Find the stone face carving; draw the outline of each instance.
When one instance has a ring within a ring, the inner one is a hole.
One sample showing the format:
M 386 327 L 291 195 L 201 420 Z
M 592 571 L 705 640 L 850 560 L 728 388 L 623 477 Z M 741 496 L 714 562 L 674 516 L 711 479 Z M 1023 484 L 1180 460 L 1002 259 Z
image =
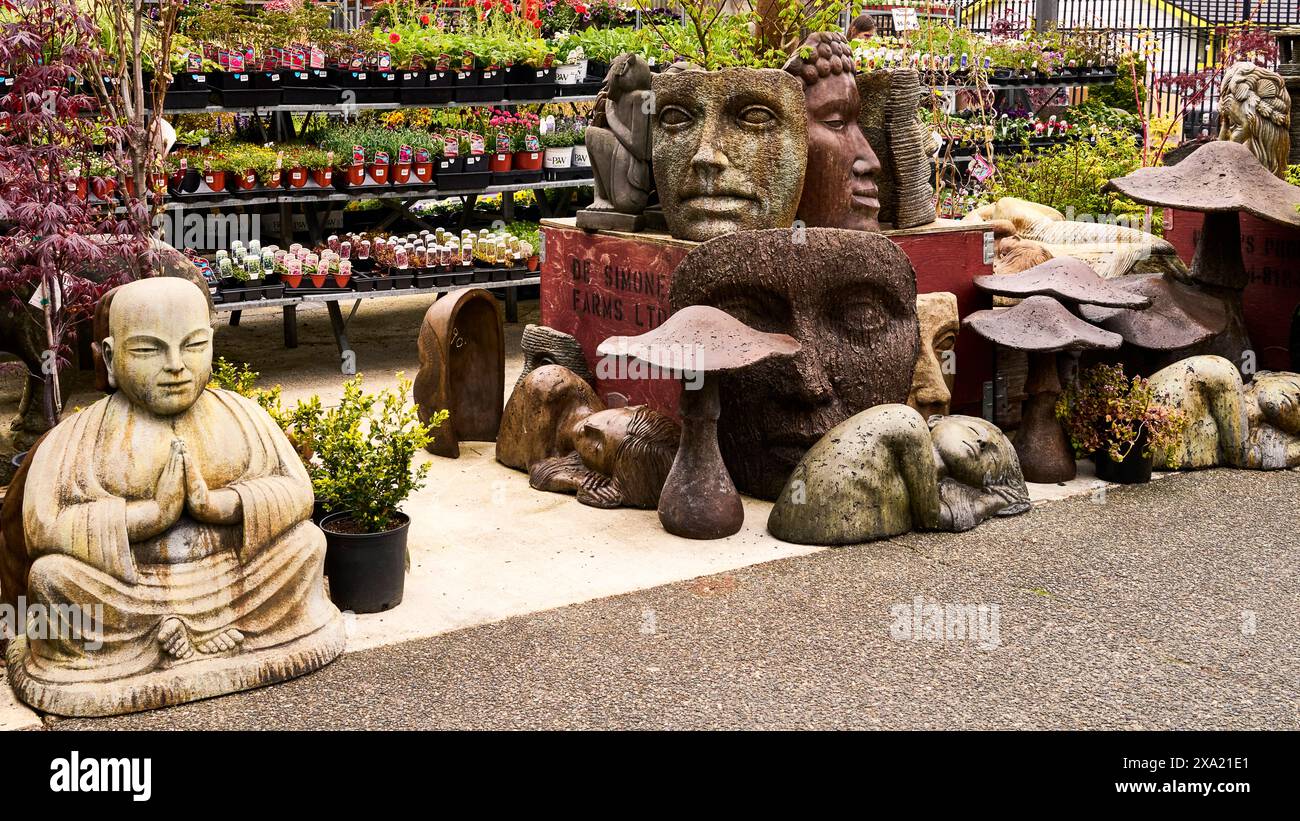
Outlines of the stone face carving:
M 993 515 L 1014 515 L 1029 510 L 1029 496 L 1012 446 L 994 425 L 973 417 L 956 416 L 931 419 L 930 427 L 913 408 L 891 404 L 870 408 L 837 425 L 812 447 L 792 472 L 769 516 L 768 529 L 776 538 L 801 544 L 840 545 L 878 540 L 916 529 L 965 531 Z
M 880 203 L 876 177 L 881 172 L 881 164 L 858 123 L 861 101 L 855 79 L 854 57 L 845 36 L 837 31 L 811 34 L 802 45 L 813 52 L 806 61 L 796 52 L 783 68 L 800 80 L 804 86 L 808 140 L 807 168 L 797 216 L 806 226 L 878 231 Z
M 1049 483 L 1067 481 L 1076 475 L 1076 463 L 1067 437 L 1055 415 L 1055 406 L 1062 388 L 1057 359 L 1058 351 L 1116 350 L 1123 341 L 1119 335 L 1099 329 L 1081 320 L 1050 296 L 1033 294 L 1012 308 L 978 311 L 963 319 L 964 325 L 981 336 L 1001 346 L 1029 353 L 1029 370 L 1025 385 L 1028 396 L 1022 410 L 1022 421 L 1016 436 L 1015 447 L 1025 479 L 1031 482 Z M 994 276 L 981 279 L 1005 281 L 1014 278 Z
M 1265 168 L 1280 178 L 1285 179 L 1291 150 L 1291 99 L 1284 79 L 1276 73 L 1250 62 L 1239 62 L 1226 69 L 1220 88 L 1220 139 L 1246 145 Z
M 653 166 L 655 184 L 670 233 L 675 237 L 702 242 L 735 231 L 789 227 L 795 218 L 803 185 L 807 150 L 807 130 L 802 84 L 780 69 L 733 68 L 714 71 L 693 69 L 663 72 L 654 77 Z
M 1030 510 L 1029 495 L 1015 450 L 1002 431 L 989 421 L 974 417 L 956 415 L 929 418 L 930 432 L 939 465 L 940 528 L 957 532 L 968 530 L 991 516 L 1016 515 Z
M 641 215 L 648 203 L 654 182 L 651 170 L 651 74 L 649 66 L 640 55 L 623 54 L 612 63 L 595 106 L 595 118 L 584 134 L 592 166 L 595 192 L 593 205 L 577 213 L 577 227 L 589 230 L 601 229 L 635 231 L 641 227 Z
M 775 499 L 799 459 L 826 431 L 858 412 L 878 404 L 906 402 L 918 353 L 915 276 L 907 256 L 884 236 L 840 229 L 810 228 L 798 234 L 788 230 L 750 232 L 718 238 L 692 250 L 675 271 L 669 301 L 674 312 L 692 304 L 717 307 L 754 329 L 790 335 L 802 346 L 793 357 L 768 360 L 721 376 L 718 433 L 723 459 L 739 490 L 762 499 Z
M 500 425 L 504 392 L 504 320 L 499 304 L 488 291 L 481 289 L 462 289 L 440 298 L 426 312 L 418 335 L 419 370 L 413 384 L 413 394 L 420 420 L 425 423 L 440 410 L 449 410 L 448 422 L 440 428 L 440 436 L 426 448 L 435 455 L 458 458 L 460 441 L 495 441 Z
M 284 434 L 256 403 L 230 392 L 205 389 L 211 371 L 212 337 L 205 294 L 191 283 L 165 278 L 133 282 L 116 291 L 110 314 L 110 335 L 101 346 L 116 392 L 63 421 L 45 439 L 31 459 L 23 494 L 24 533 L 32 562 L 26 583 L 29 600 L 49 608 L 103 604 L 96 648 L 75 637 L 18 638 L 7 652 L 10 681 L 21 698 L 38 709 L 64 715 L 105 715 L 158 707 L 276 682 L 323 667 L 344 649 L 342 616 L 324 594 L 322 570 L 325 548 L 323 533 L 310 521 L 314 495 L 304 467 Z
M 671 419 L 645 406 L 606 409 L 589 384 L 560 365 L 545 365 L 532 371 L 516 388 L 506 406 L 497 443 L 496 459 L 505 465 L 528 472 L 530 485 L 539 490 L 575 494 L 580 503 L 599 508 L 620 507 L 655 508 L 677 451 L 680 429 Z
M 717 426 L 720 410 L 717 372 L 743 369 L 773 357 L 788 357 L 798 352 L 800 346 L 789 335 L 758 332 L 714 307 L 688 306 L 674 312 L 661 326 L 637 337 L 611 337 L 597 348 L 602 355 L 636 359 L 655 367 L 659 373 L 675 373 L 683 379 L 679 405 L 683 423 L 681 443 L 658 505 L 659 519 L 668 532 L 687 538 L 712 539 L 725 537 L 740 531 L 744 517 L 742 503 L 718 449 Z
M 1223 465 L 1244 468 L 1269 470 L 1300 466 L 1300 374 L 1260 371 L 1249 386 L 1244 386 L 1236 366 L 1222 357 L 1206 355 L 1190 357 L 1158 371 L 1149 380 L 1158 402 L 1187 413 L 1189 425 L 1178 442 L 1154 453 L 1154 463 L 1176 469 L 1195 469 Z
M 936 220 L 931 164 L 927 150 L 928 137 L 917 116 L 922 95 L 918 72 L 910 69 L 876 71 L 858 75 L 856 80 L 861 100 L 859 123 L 882 166 L 877 178 L 880 194 L 879 221 L 883 226 L 903 229 L 929 224 Z
M 956 295 L 946 292 L 917 294 L 916 304 L 920 338 L 920 347 L 906 404 L 917 410 L 925 418 L 936 415 L 946 415 L 949 410 L 954 373 L 946 358 L 954 349 L 960 325 Z
M 546 326 L 531 324 L 527 324 L 522 335 L 521 346 L 524 361 L 521 373 L 516 383 L 516 388 L 527 375 L 537 368 L 549 364 L 557 364 L 569 369 L 585 381 L 594 385 L 595 378 L 588 367 L 580 345 L 574 336 Z

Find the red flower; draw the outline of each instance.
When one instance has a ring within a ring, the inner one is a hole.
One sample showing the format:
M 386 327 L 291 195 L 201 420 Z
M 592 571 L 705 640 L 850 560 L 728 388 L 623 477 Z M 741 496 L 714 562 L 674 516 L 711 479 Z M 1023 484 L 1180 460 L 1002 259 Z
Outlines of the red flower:
M 420 17 L 420 21 L 421 25 L 426 26 L 430 25 L 430 18 L 428 14 L 422 14 Z
M 533 21 L 533 24 L 536 29 L 541 29 L 543 25 L 542 21 L 539 19 Z
M 493 6 L 493 0 L 484 0 L 482 8 L 483 7 L 484 11 L 490 11 Z
M 514 10 L 514 5 L 508 0 L 503 4 L 504 11 L 508 14 L 513 14 Z
M 389 36 L 389 41 L 393 44 L 397 44 L 401 39 L 400 35 L 396 32 L 392 32 Z
M 579 3 L 574 6 L 575 12 L 580 15 L 584 15 L 588 13 L 588 8 L 584 3 Z

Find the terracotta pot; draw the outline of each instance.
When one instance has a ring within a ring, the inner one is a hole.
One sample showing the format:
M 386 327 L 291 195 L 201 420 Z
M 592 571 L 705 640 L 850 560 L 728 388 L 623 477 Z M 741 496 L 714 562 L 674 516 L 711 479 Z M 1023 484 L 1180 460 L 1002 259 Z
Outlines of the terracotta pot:
M 151 174 L 151 186 L 154 193 L 162 194 L 166 192 L 167 184 L 167 178 L 165 174 Z
M 309 178 L 309 171 L 304 167 L 299 166 L 288 169 L 287 175 L 289 187 L 296 188 L 301 188 L 305 186 Z
M 433 176 L 433 164 L 431 161 L 422 163 L 412 163 L 412 172 L 416 179 L 421 183 L 431 183 Z
M 324 287 L 327 279 L 326 275 L 314 273 L 310 275 L 310 279 L 314 287 L 320 288 Z
M 357 186 L 364 183 L 366 174 L 366 166 L 361 163 L 354 163 L 344 168 L 346 175 L 348 185 Z
M 213 191 L 222 191 L 226 190 L 226 171 L 209 171 L 204 174 L 203 182 Z
M 390 166 L 387 164 L 369 164 L 366 168 L 367 173 L 373 182 L 378 185 L 383 185 L 387 184 L 389 180 Z
M 272 171 L 266 178 L 261 180 L 262 185 L 266 188 L 277 189 L 285 187 L 286 183 L 286 175 L 282 168 L 281 170 Z
M 536 271 L 539 266 L 539 255 L 533 255 L 528 258 L 527 263 L 527 267 L 529 271 Z
M 409 183 L 411 175 L 412 164 L 408 162 L 406 163 L 396 163 L 390 166 L 391 170 L 393 184 L 398 185 L 405 185 Z
M 312 169 L 310 173 L 312 178 L 318 186 L 323 187 L 331 186 L 333 171 L 332 169 L 327 168 L 325 169 Z
M 346 288 L 351 277 L 351 273 L 345 275 L 336 273 L 332 276 L 337 287 Z
M 541 169 L 544 155 L 542 151 L 521 151 L 514 153 L 514 169 L 522 171 L 535 171 Z
M 87 198 L 88 187 L 86 178 L 82 177 L 66 180 L 67 190 L 74 193 L 76 197 L 83 200 Z
M 300 286 L 303 276 L 300 272 L 299 274 L 283 274 L 281 278 L 286 286 L 292 288 L 296 288 Z
M 257 178 L 256 174 L 253 170 L 249 169 L 235 175 L 234 180 L 237 190 L 251 190 L 257 187 Z
M 125 189 L 128 197 L 133 197 L 135 194 L 135 184 L 133 176 L 128 176 L 125 181 Z
M 504 172 L 508 172 L 512 170 L 513 159 L 515 155 L 507 152 L 497 152 L 489 155 L 489 167 L 490 171 L 499 173 Z

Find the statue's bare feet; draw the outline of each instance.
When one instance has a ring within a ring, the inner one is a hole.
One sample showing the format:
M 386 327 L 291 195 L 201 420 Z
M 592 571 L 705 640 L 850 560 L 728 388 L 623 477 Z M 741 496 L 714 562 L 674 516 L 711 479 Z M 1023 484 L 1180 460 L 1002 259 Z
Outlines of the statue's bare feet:
M 195 651 L 187 630 L 183 623 L 177 617 L 166 617 L 161 624 L 158 633 L 157 638 L 166 653 L 175 659 L 184 660 L 192 656 Z
M 227 628 L 211 638 L 199 644 L 198 651 L 203 654 L 215 654 L 232 650 L 239 646 L 244 640 L 243 634 L 235 628 Z

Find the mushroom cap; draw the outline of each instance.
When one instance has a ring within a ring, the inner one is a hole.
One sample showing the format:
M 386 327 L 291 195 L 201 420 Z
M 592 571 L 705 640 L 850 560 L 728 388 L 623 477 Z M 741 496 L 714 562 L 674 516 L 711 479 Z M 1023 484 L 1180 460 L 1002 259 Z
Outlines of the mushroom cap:
M 1110 180 L 1102 190 L 1115 191 L 1141 203 L 1202 212 L 1246 211 L 1262 219 L 1285 225 L 1300 226 L 1300 187 L 1289 184 L 1269 172 L 1245 145 L 1223 140 L 1216 140 L 1207 143 L 1173 166 L 1141 168 L 1126 176 Z
M 1115 287 L 1150 298 L 1152 307 L 1141 311 L 1081 304 L 1080 312 L 1084 318 L 1107 330 L 1120 334 L 1125 341 L 1137 347 L 1153 350 L 1175 350 L 1200 343 L 1223 331 L 1228 323 L 1227 307 L 1223 301 L 1201 290 L 1158 274 L 1139 274 L 1109 280 Z
M 1005 347 L 1032 352 L 1047 352 L 1118 348 L 1124 339 L 1119 335 L 1096 327 L 1075 316 L 1052 297 L 1036 294 L 1010 308 L 981 310 L 971 314 L 962 323 L 983 338 Z
M 1015 274 L 1001 275 L 985 275 L 974 278 L 973 283 L 981 289 L 1000 296 L 1017 298 L 1041 294 L 1069 302 L 1121 308 L 1145 308 L 1151 304 L 1148 297 L 1120 289 L 1101 277 L 1086 263 L 1071 257 L 1056 257 Z
M 800 343 L 788 335 L 762 332 L 752 328 L 719 309 L 710 306 L 696 305 L 679 309 L 657 328 L 638 336 L 617 336 L 606 339 L 597 348 L 598 353 L 605 356 L 632 357 L 662 368 L 696 372 L 709 372 L 741 368 L 774 356 L 788 356 L 800 352 Z

